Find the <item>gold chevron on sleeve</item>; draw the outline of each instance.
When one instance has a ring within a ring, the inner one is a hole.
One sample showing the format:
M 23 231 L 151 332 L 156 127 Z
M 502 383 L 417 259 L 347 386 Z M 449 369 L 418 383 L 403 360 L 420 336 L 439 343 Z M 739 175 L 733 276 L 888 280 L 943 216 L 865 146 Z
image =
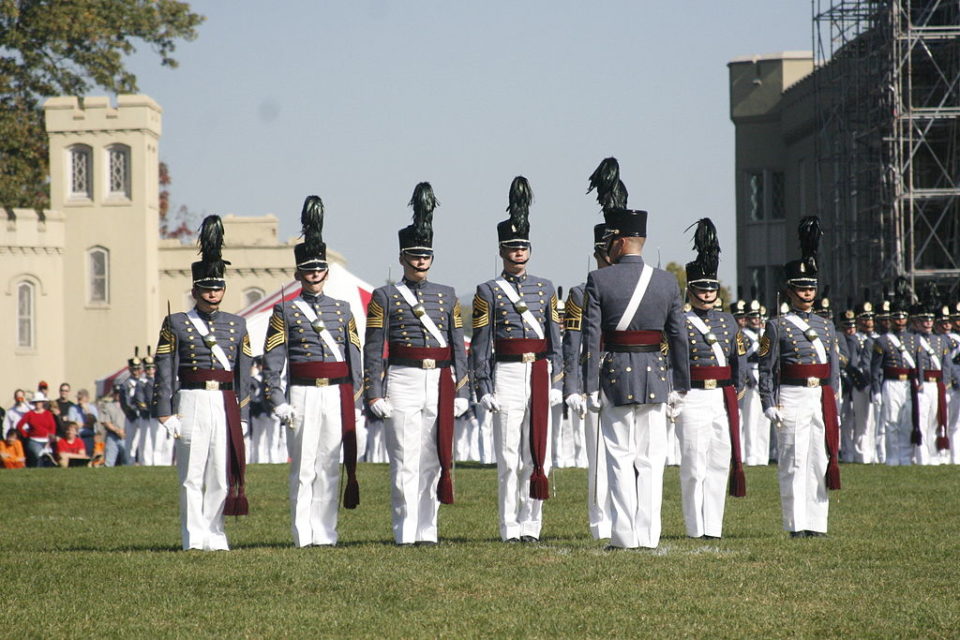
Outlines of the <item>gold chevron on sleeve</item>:
M 770 340 L 768 336 L 764 335 L 761 339 L 758 354 L 761 358 L 765 356 L 769 353 L 770 349 Z
M 475 295 L 473 303 L 473 330 L 489 325 L 489 307 L 487 302 L 479 295 Z
M 454 306 L 453 313 L 453 321 L 455 329 L 463 329 L 462 311 L 460 302 L 457 300 Z
M 747 349 L 747 345 L 742 332 L 738 331 L 736 335 L 736 340 L 737 352 L 739 356 L 746 355 Z
M 565 311 L 564 328 L 567 330 L 578 331 L 582 331 L 582 308 L 575 303 L 571 295 L 566 302 Z
M 555 383 L 560 381 L 564 378 L 564 374 L 562 371 L 552 376 L 552 382 Z
M 558 305 L 558 299 L 556 294 L 554 293 L 550 300 L 551 315 L 553 322 L 559 325 L 561 321 L 559 314 Z
M 469 379 L 469 377 L 465 375 L 457 381 L 456 386 L 456 390 L 458 390 L 459 391 L 462 387 L 466 385 Z
M 383 328 L 384 324 L 384 309 L 372 298 L 368 306 L 366 328 Z
M 350 342 L 355 345 L 359 349 L 361 349 L 361 345 L 359 337 L 355 320 L 351 317 L 348 323 L 348 333 Z
M 270 319 L 264 350 L 268 352 L 284 343 L 286 335 L 286 330 L 282 312 L 275 311 Z
M 242 341 L 242 350 L 244 356 L 253 357 L 253 355 L 249 337 L 249 334 L 244 334 Z
M 239 406 L 241 409 L 249 404 L 250 399 L 250 395 L 246 396 L 240 401 Z
M 169 318 L 163 322 L 160 334 L 160 337 L 156 351 L 156 355 L 166 355 L 172 353 L 176 342 L 176 336 L 170 328 L 169 325 Z

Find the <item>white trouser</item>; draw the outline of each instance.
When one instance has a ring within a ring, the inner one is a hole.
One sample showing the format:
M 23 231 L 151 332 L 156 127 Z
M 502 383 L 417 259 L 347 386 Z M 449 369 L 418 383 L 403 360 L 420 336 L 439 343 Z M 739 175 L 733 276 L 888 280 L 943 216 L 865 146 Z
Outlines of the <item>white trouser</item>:
M 941 454 L 937 449 L 936 442 L 938 427 L 937 421 L 938 393 L 936 382 L 923 382 L 921 390 L 918 394 L 919 414 L 919 421 L 921 436 L 921 444 L 915 447 L 915 460 L 918 465 L 938 465 L 942 463 Z
M 493 440 L 493 413 L 485 410 L 481 405 L 477 405 L 477 415 L 479 426 L 480 460 L 483 464 L 492 464 L 496 462 L 496 457 Z
M 948 392 L 948 433 L 950 441 L 949 457 L 948 457 L 950 464 L 960 464 L 960 391 L 951 389 Z
M 683 510 L 686 532 L 689 537 L 698 538 L 705 535 L 719 538 L 722 534 L 723 517 L 731 456 L 731 447 L 728 416 L 725 408 L 723 389 L 692 389 L 687 393 L 677 425 L 682 455 L 680 467 L 680 478 Z
M 222 392 L 198 389 L 179 391 L 179 404 L 178 415 L 181 422 L 181 437 L 176 440 L 176 455 L 180 486 L 180 512 L 183 549 L 224 550 L 229 549 L 224 528 L 224 506 L 228 494 L 227 471 L 227 429 Z
M 606 447 L 600 431 L 600 414 L 588 411 L 582 422 L 584 426 L 585 436 L 585 445 L 588 468 L 588 489 L 587 500 L 589 524 L 591 534 L 595 540 L 611 538 L 611 519 L 610 515 L 612 508 L 607 473 Z
M 144 464 L 143 449 L 143 420 L 139 417 L 132 420 L 128 420 L 125 429 L 125 437 L 128 455 L 131 464 Z
M 611 504 L 611 546 L 629 548 L 643 547 L 654 548 L 658 546 L 661 530 L 661 512 L 663 477 L 667 444 L 667 427 L 665 404 L 632 404 L 620 406 L 612 406 L 604 395 L 601 401 L 600 423 L 606 449 L 607 467 Z
M 456 418 L 455 424 L 456 430 L 455 450 L 457 461 L 480 461 L 479 425 L 473 412 L 468 412 L 460 417 Z
M 155 450 L 159 427 L 159 421 L 154 419 L 141 417 L 138 421 L 140 452 L 140 461 L 143 466 L 155 466 Z
M 879 422 L 883 424 L 885 438 L 886 464 L 892 466 L 909 465 L 913 463 L 914 445 L 911 444 L 912 420 L 912 402 L 909 381 L 889 380 L 884 380 L 882 384 L 882 403 Z
M 174 440 L 162 425 L 159 425 L 159 421 L 154 420 L 158 428 L 157 435 L 154 446 L 154 464 L 160 466 L 169 466 L 173 464 L 174 460 Z
M 289 493 L 292 529 L 294 544 L 299 547 L 336 544 L 339 488 L 339 467 L 342 438 L 340 386 L 316 387 L 290 386 L 290 402 L 298 416 L 295 426 L 287 435 L 287 448 L 291 461 L 289 477 Z
M 250 432 L 250 447 L 249 458 L 251 463 L 273 463 L 273 452 L 280 437 L 280 430 L 287 428 L 270 412 L 266 412 L 251 417 Z
M 542 524 L 542 501 L 530 498 L 530 481 L 534 468 L 531 447 L 530 402 L 531 398 L 530 379 L 533 363 L 511 362 L 498 362 L 495 369 L 495 395 L 502 409 L 493 416 L 494 448 L 496 452 L 498 471 L 499 526 L 501 538 L 505 540 L 527 536 L 539 538 Z M 548 431 L 544 464 L 544 473 L 549 476 L 551 459 L 551 430 L 548 424 Z M 548 421 L 551 417 L 552 411 L 548 411 Z
M 770 436 L 771 428 L 770 421 L 764 416 L 758 388 L 754 387 L 747 387 L 740 401 L 741 413 L 741 421 L 743 434 L 744 464 L 750 466 L 761 466 L 768 465 L 770 461 Z
M 783 417 L 782 425 L 778 431 L 779 465 L 778 471 L 781 500 L 783 526 L 786 531 L 805 531 L 826 532 L 829 506 L 826 483 L 826 473 L 828 460 L 821 400 L 822 389 L 785 385 L 779 387 L 780 412 Z
M 394 365 L 389 367 L 386 380 L 386 400 L 392 407 L 392 416 L 384 422 L 386 446 L 390 461 L 392 492 L 392 526 L 397 544 L 407 544 L 421 541 L 436 542 L 438 534 L 437 527 L 438 503 L 437 490 L 440 473 L 437 445 L 438 425 L 438 389 L 440 369 L 425 370 L 412 367 Z
M 384 463 L 390 461 L 387 452 L 387 444 L 384 436 L 386 425 L 384 420 L 378 419 L 374 419 L 367 422 L 367 441 L 365 461 L 375 463 Z
M 590 447 L 586 439 L 586 422 L 585 418 L 581 418 L 576 412 L 568 409 L 568 419 L 573 438 L 574 452 L 573 465 L 579 468 L 588 468 L 588 450 Z
M 854 419 L 855 423 L 852 462 L 871 464 L 878 462 L 877 456 L 876 433 L 876 411 L 871 399 L 871 392 L 869 386 L 862 390 L 852 389 Z
M 561 403 L 550 408 L 551 418 L 551 432 L 552 466 L 556 468 L 565 468 L 575 466 L 575 452 L 571 420 L 563 418 L 563 410 L 565 404 Z
M 681 459 L 680 444 L 676 429 L 676 423 L 672 421 L 667 421 L 666 426 L 666 453 L 665 464 L 669 466 L 679 466 Z

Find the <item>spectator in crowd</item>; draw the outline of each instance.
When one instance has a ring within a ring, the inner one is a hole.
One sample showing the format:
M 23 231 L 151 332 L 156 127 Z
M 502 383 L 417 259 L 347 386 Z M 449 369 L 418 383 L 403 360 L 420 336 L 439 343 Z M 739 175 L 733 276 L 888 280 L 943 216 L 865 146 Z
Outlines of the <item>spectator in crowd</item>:
M 100 424 L 105 431 L 105 464 L 109 467 L 120 465 L 125 465 L 129 463 L 126 446 L 125 435 L 125 414 L 120 400 L 123 389 L 122 384 L 116 384 L 113 388 L 110 396 L 102 401 L 100 407 Z
M 59 388 L 59 398 L 51 405 L 51 410 L 57 418 L 58 424 L 57 436 L 61 437 L 65 437 L 65 427 L 68 422 L 75 422 L 82 425 L 82 416 L 77 405 L 70 400 L 69 396 L 71 391 L 70 383 L 62 382 Z
M 76 413 L 79 420 L 75 420 L 79 423 L 79 435 L 85 446 L 87 454 L 92 457 L 93 453 L 95 436 L 98 430 L 99 414 L 97 407 L 90 402 L 90 393 L 85 389 L 80 389 L 77 393 Z
M 6 433 L 5 440 L 0 441 L 0 462 L 3 468 L 10 469 L 25 468 L 25 456 L 23 447 L 15 428 L 10 428 Z
M 16 427 L 24 441 L 27 467 L 50 466 L 44 459 L 43 454 L 56 439 L 57 424 L 54 415 L 48 409 L 48 400 L 43 392 L 39 391 L 32 398 L 33 409 L 22 416 Z
M 5 435 L 11 428 L 15 428 L 21 417 L 30 411 L 31 407 L 26 398 L 26 392 L 22 389 L 17 389 L 14 395 L 14 404 L 8 409 L 4 418 L 2 431 Z
M 59 465 L 63 468 L 70 466 L 74 466 L 89 465 L 90 458 L 87 454 L 83 441 L 78 436 L 78 426 L 76 422 L 68 421 L 65 425 L 65 437 L 58 439 L 56 446 L 56 458 Z

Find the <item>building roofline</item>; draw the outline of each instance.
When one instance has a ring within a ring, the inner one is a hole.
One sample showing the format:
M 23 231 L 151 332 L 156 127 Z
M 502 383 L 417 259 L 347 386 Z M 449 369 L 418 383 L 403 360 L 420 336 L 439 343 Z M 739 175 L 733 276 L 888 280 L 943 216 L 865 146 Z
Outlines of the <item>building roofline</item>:
M 726 64 L 730 65 L 740 63 L 755 63 L 760 61 L 781 60 L 785 60 L 789 59 L 796 60 L 802 60 L 813 59 L 813 53 L 810 51 L 782 51 L 782 52 L 766 54 L 758 54 L 738 57 L 731 60 Z

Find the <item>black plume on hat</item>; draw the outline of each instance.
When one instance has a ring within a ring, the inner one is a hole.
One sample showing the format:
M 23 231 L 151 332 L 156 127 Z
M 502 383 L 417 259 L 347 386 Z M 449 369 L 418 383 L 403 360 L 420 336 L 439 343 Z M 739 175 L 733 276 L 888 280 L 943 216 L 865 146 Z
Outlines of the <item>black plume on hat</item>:
M 597 192 L 597 200 L 604 210 L 611 209 L 627 209 L 628 191 L 619 176 L 619 164 L 616 158 L 608 157 L 603 160 L 589 177 L 589 183 L 588 194 L 596 188 Z
M 822 232 L 818 216 L 807 216 L 800 221 L 798 230 L 801 249 L 801 256 L 813 273 L 817 273 L 818 269 L 816 260 Z
M 295 258 L 297 268 L 307 270 L 321 270 L 327 268 L 326 255 L 326 246 L 322 238 L 322 232 L 324 217 L 324 207 L 321 197 L 314 195 L 310 195 L 305 199 L 301 213 L 301 233 L 305 241 L 295 246 Z
M 413 208 L 413 223 L 399 231 L 400 250 L 414 255 L 433 256 L 432 246 L 433 234 L 432 224 L 433 212 L 439 204 L 431 186 L 428 182 L 420 182 L 416 186 L 408 205 Z
M 694 247 L 697 252 L 697 258 L 686 265 L 687 284 L 701 289 L 715 290 L 719 288 L 717 277 L 720 249 L 715 226 L 709 218 L 704 217 L 697 221 L 694 236 Z
M 198 237 L 198 244 L 201 260 L 192 264 L 193 284 L 198 287 L 218 289 L 225 287 L 224 274 L 226 265 L 231 264 L 222 259 L 222 250 L 224 231 L 222 220 L 218 215 L 208 215 L 202 222 Z
M 518 248 L 530 247 L 529 234 L 530 230 L 529 219 L 529 208 L 533 198 L 532 190 L 527 179 L 522 176 L 518 176 L 513 179 L 509 190 L 507 210 L 510 214 L 510 218 L 497 224 L 498 240 L 502 246 Z

